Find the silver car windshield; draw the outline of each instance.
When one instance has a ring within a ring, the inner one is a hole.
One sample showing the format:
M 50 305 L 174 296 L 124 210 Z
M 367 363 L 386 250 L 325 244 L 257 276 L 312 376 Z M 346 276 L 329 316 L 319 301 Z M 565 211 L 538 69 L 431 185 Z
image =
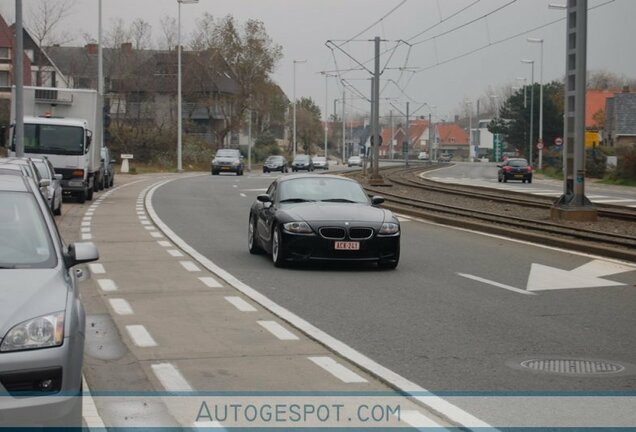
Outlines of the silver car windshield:
M 281 202 L 288 200 L 349 202 L 366 204 L 369 202 L 366 194 L 362 188 L 356 183 L 348 180 L 329 178 L 300 178 L 281 182 L 279 186 L 279 198 Z
M 53 268 L 56 264 L 56 260 L 54 250 L 48 228 L 34 196 L 23 192 L 4 192 L 0 193 L 0 269 L 29 268 Z

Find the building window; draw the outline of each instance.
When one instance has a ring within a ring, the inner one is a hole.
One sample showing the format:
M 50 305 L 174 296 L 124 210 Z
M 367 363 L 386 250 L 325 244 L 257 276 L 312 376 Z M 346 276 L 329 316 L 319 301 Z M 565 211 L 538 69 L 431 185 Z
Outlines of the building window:
M 25 49 L 25 53 L 27 57 L 28 57 L 32 64 L 34 61 L 34 50 L 32 49 Z
M 10 49 L 7 47 L 0 47 L 0 59 L 10 59 Z
M 5 71 L 0 71 L 0 87 L 8 87 L 10 86 L 9 81 L 9 72 Z

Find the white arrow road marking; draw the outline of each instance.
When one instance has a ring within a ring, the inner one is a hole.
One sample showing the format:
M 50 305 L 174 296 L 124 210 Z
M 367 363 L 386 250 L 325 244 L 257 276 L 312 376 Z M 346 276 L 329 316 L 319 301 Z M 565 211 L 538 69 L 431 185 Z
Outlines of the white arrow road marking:
M 531 292 L 510 286 L 476 276 L 467 274 L 458 273 L 459 276 L 487 284 L 521 294 L 528 295 L 537 295 Z
M 624 273 L 634 271 L 636 271 L 636 267 L 633 267 L 616 263 L 600 260 L 594 260 L 573 270 L 573 272 L 584 274 L 594 277 L 603 277 L 615 274 Z
M 532 265 L 527 286 L 527 291 L 537 291 L 584 288 L 593 288 L 626 285 L 623 283 L 617 282 L 597 277 L 617 273 L 613 271 L 603 270 L 603 266 L 594 261 L 582 267 L 582 271 L 575 269 L 571 271 L 564 270 L 534 263 Z

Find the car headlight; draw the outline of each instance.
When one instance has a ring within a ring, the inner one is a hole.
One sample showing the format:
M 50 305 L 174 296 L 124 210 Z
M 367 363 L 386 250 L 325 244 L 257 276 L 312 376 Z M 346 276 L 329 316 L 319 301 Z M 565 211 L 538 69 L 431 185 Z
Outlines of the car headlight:
M 0 352 L 6 352 L 59 346 L 63 344 L 64 335 L 64 324 L 65 316 L 64 312 L 57 312 L 52 314 L 30 319 L 15 326 L 8 332 L 0 346 Z
M 214 160 L 213 158 L 212 163 L 214 165 L 218 164 L 218 162 L 215 158 Z
M 380 228 L 379 233 L 381 235 L 393 235 L 399 233 L 400 229 L 398 224 L 394 223 L 383 223 L 382 227 Z
M 305 222 L 291 222 L 283 224 L 283 228 L 287 231 L 292 233 L 301 234 L 308 234 L 313 233 L 313 231 L 309 225 Z
M 240 163 L 239 161 L 234 161 L 232 162 L 233 166 L 237 166 L 241 164 Z

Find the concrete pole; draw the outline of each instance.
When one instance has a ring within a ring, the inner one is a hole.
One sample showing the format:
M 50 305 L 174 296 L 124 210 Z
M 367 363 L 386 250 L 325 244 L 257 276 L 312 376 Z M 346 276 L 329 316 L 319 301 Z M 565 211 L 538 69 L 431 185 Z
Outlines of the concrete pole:
M 406 151 L 404 154 L 405 162 L 405 166 L 407 169 L 409 165 L 410 143 L 410 125 L 409 127 L 410 119 L 410 102 L 406 102 L 406 120 L 405 133 Z
M 394 158 L 394 129 L 393 112 L 394 111 L 390 110 L 390 122 L 391 138 L 390 136 L 391 141 L 389 145 L 390 145 L 390 157 L 392 161 Z
M 470 105 L 471 108 L 469 114 L 469 154 L 470 162 L 474 162 L 475 158 L 475 150 L 473 144 L 473 140 L 472 119 L 472 102 Z
M 329 75 L 325 72 L 325 99 L 324 122 L 324 155 L 326 159 L 328 155 L 328 149 L 327 151 L 328 143 L 328 124 L 329 120 L 328 113 L 328 81 Z
M 429 162 L 433 162 L 432 150 L 433 152 L 433 138 L 434 140 L 433 133 L 432 114 L 433 113 L 429 112 L 429 126 L 428 124 L 429 131 L 429 135 L 428 152 Z
M 102 15 L 102 0 L 98 0 L 98 113 L 100 113 L 100 117 L 98 121 L 98 126 L 101 130 L 99 135 L 100 139 L 99 145 L 102 149 L 105 145 L 104 140 L 104 95 L 105 91 L 104 86 L 103 53 L 103 38 Z
M 292 96 L 293 102 L 293 122 L 292 137 L 293 155 L 293 159 L 295 159 L 297 150 L 296 145 L 296 62 L 294 59 L 293 64 L 293 98 Z
M 372 123 L 373 125 L 373 135 L 375 142 L 374 148 L 373 171 L 373 177 L 378 178 L 379 176 L 379 151 L 381 143 L 380 144 L 379 109 L 380 67 L 380 37 L 376 36 L 374 39 L 375 55 L 373 90 L 373 97 L 372 99 L 374 107 Z
M 252 111 L 250 108 L 248 111 L 247 109 L 248 115 L 248 172 L 251 172 L 251 164 L 252 160 L 251 156 L 252 142 Z
M 15 13 L 16 23 L 15 27 L 16 51 L 14 57 L 15 61 L 14 66 L 14 76 L 16 88 L 16 98 L 15 105 L 16 113 L 15 117 L 16 121 L 14 135 L 15 133 L 16 143 L 15 152 L 17 157 L 24 157 L 24 99 L 23 92 L 24 82 L 23 78 L 24 74 L 23 62 L 24 60 L 23 29 L 22 0 L 16 0 L 15 7 Z
M 182 91 L 182 62 L 181 55 L 182 57 L 181 34 L 181 1 L 178 1 L 178 44 L 177 49 L 178 53 L 178 68 L 177 75 L 178 79 L 177 112 L 178 132 L 177 155 L 177 173 L 183 172 L 182 163 Z
M 531 63 L 532 70 L 531 75 L 531 90 L 530 113 L 530 125 L 529 148 L 529 164 L 532 165 L 533 163 L 533 152 L 534 138 L 533 134 L 534 130 L 533 131 L 534 125 L 534 86 L 534 60 Z
M 342 104 L 342 148 L 343 160 L 344 160 L 345 156 L 346 136 L 346 125 L 345 121 L 346 109 L 346 94 L 344 86 L 343 85 Z
M 539 125 L 539 142 L 545 145 L 543 137 L 543 108 L 544 104 L 543 99 L 543 53 L 544 43 L 541 39 L 540 46 L 540 59 L 541 63 L 540 72 L 540 102 Z M 539 151 L 539 169 L 542 170 L 543 152 L 543 147 Z

